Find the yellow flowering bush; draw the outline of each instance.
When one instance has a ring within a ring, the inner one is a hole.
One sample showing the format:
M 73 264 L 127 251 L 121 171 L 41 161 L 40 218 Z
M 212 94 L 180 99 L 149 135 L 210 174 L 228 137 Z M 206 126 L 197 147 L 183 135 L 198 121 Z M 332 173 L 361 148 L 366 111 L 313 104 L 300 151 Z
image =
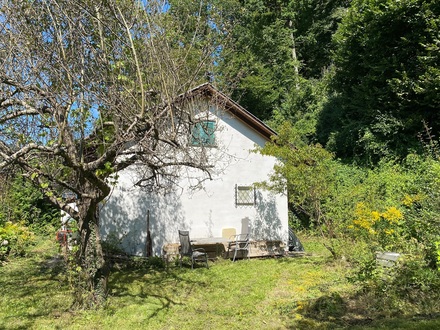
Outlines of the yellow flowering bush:
M 421 202 L 423 199 L 421 195 L 420 194 L 410 195 L 408 194 L 404 196 L 402 202 L 403 205 L 409 208 L 410 207 L 417 203 Z
M 384 248 L 392 246 L 397 237 L 396 235 L 399 231 L 399 225 L 404 219 L 403 213 L 397 208 L 393 206 L 388 208 L 382 212 L 375 210 L 370 210 L 362 201 L 356 205 L 354 213 L 355 218 L 352 223 L 354 224 L 349 227 L 354 229 L 359 234 L 363 236 L 368 236 L 369 240 L 373 239 Z
M 14 223 L 9 221 L 0 226 L 0 260 L 6 258 L 10 254 L 22 255 L 26 246 L 30 245 L 34 240 L 34 235 L 27 227 L 20 223 Z
M 364 203 L 361 202 L 356 205 L 355 214 L 355 220 L 353 220 L 353 224 L 359 228 L 364 229 L 371 233 L 373 225 L 375 220 L 372 216 L 372 214 L 368 209 Z
M 395 207 L 391 207 L 381 214 L 380 215 L 383 219 L 387 221 L 391 224 L 393 223 L 397 223 L 404 218 L 402 212 Z

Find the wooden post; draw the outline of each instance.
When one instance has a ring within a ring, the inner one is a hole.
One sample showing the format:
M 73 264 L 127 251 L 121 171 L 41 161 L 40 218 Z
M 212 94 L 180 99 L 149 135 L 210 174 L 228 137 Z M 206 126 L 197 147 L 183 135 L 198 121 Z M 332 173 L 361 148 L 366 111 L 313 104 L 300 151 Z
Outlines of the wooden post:
M 147 227 L 146 246 L 146 257 L 151 257 L 152 255 L 152 243 L 150 229 L 150 210 L 147 210 Z

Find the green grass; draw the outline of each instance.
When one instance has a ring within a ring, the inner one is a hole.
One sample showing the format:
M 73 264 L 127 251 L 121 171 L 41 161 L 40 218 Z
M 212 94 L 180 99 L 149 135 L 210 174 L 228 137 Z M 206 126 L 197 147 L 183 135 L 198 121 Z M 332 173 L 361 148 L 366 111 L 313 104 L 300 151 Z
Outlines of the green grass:
M 309 254 L 301 258 L 256 259 L 233 262 L 222 260 L 210 264 L 210 268 L 181 269 L 172 265 L 167 269 L 155 269 L 149 268 L 113 271 L 109 284 L 111 292 L 106 307 L 99 310 L 86 311 L 70 310 L 71 300 L 62 265 L 54 262 L 55 248 L 47 244 L 36 249 L 27 257 L 12 260 L 0 269 L 0 329 L 212 329 L 436 329 L 440 329 L 440 317 L 432 314 L 423 316 L 408 313 L 395 313 L 391 310 L 373 308 L 378 302 L 373 297 L 360 293 L 356 286 L 348 281 L 346 275 L 351 271 L 347 263 L 330 261 L 328 254 L 315 238 L 304 238 L 303 242 Z

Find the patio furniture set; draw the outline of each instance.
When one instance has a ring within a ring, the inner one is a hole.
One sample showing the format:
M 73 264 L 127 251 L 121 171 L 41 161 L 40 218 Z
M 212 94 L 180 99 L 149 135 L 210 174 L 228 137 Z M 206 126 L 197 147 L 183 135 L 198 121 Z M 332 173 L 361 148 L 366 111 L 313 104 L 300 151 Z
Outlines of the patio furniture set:
M 180 258 L 179 259 L 181 268 L 184 256 L 190 258 L 191 262 L 191 266 L 193 269 L 196 262 L 203 262 L 208 269 L 208 254 L 205 248 L 201 247 L 194 247 L 196 242 L 197 246 L 204 245 L 216 246 L 217 254 L 219 248 L 224 248 L 225 240 L 222 238 L 212 238 L 200 239 L 196 241 L 192 241 L 189 235 L 189 231 L 179 230 L 179 238 L 180 242 L 179 251 Z M 249 259 L 249 234 L 240 234 L 236 235 L 232 235 L 226 240 L 227 248 L 227 252 L 226 256 L 230 256 L 230 253 L 233 253 L 232 261 L 236 260 L 239 251 L 242 251 L 240 255 L 244 258 L 245 254 Z

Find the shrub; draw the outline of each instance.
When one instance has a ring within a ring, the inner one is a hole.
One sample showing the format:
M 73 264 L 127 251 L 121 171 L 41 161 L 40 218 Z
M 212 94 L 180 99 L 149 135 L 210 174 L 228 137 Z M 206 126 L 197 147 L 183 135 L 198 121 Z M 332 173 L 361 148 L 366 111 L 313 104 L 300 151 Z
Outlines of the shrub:
M 412 312 L 425 313 L 436 313 L 440 307 L 440 272 L 429 268 L 424 261 L 418 258 L 414 258 L 410 256 L 400 262 L 394 267 L 388 270 L 382 270 L 377 267 L 373 274 L 374 276 L 367 282 L 363 282 L 363 286 L 366 292 L 373 294 L 378 301 L 382 301 L 383 304 L 396 311 L 402 310 L 403 313 L 409 307 Z
M 53 225 L 59 225 L 60 217 L 60 212 L 50 205 L 42 193 L 37 189 L 25 178 L 17 174 L 12 180 L 4 180 L 4 190 L 0 194 L 0 224 L 5 223 L 9 221 L 13 223 L 20 223 L 26 226 L 31 227 L 34 232 L 45 234 L 53 230 Z
M 34 235 L 28 228 L 23 225 L 18 223 L 6 222 L 4 225 L 0 226 L 0 260 L 4 260 L 10 255 L 24 255 L 26 247 L 34 242 Z

